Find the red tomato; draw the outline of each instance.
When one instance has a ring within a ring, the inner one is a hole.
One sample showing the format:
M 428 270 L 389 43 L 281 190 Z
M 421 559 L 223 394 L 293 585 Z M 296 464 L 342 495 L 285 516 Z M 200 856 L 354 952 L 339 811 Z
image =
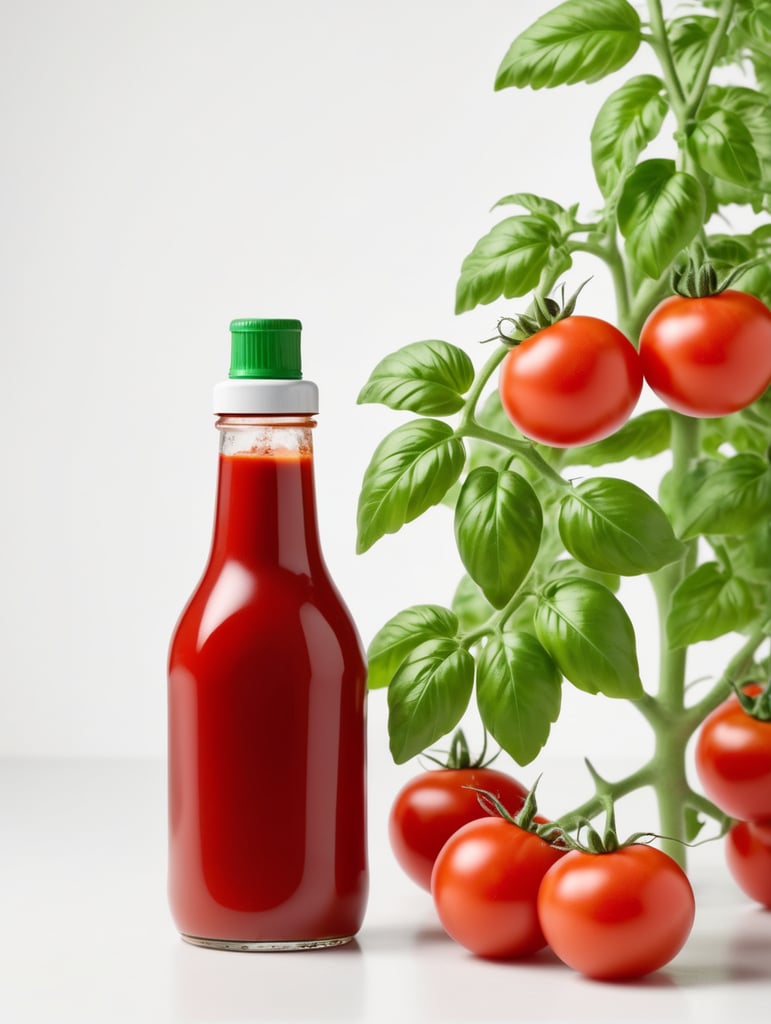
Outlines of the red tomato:
M 609 853 L 595 854 L 572 850 L 546 874 L 539 891 L 538 912 L 544 935 L 557 956 L 569 966 L 584 974 L 597 979 L 616 979 L 638 977 L 654 971 L 668 963 L 681 949 L 690 933 L 695 915 L 695 899 L 688 878 L 676 862 L 658 849 L 646 845 L 634 844 Z
M 732 827 L 727 836 L 725 849 L 726 859 L 733 878 L 747 896 L 771 909 L 771 821 L 763 823 L 739 822 Z
M 462 826 L 487 814 L 478 801 L 477 793 L 467 787 L 486 790 L 494 794 L 510 814 L 517 815 L 525 800 L 528 791 L 512 777 L 491 768 L 450 768 L 427 771 L 409 781 L 399 792 L 392 806 L 389 821 L 389 838 L 397 860 L 406 873 L 426 890 L 430 890 L 431 874 L 437 855 L 447 840 Z
M 746 407 L 763 393 L 771 381 L 771 311 L 757 297 L 738 291 L 727 290 L 715 295 L 702 298 L 669 297 L 656 307 L 645 322 L 640 335 L 640 358 L 645 379 L 663 402 L 676 411 L 697 417 L 712 417 L 726 415 Z
M 500 374 L 499 389 L 503 407 L 513 424 L 529 438 L 556 447 L 576 446 L 596 441 L 616 431 L 630 416 L 638 400 L 642 386 L 642 374 L 638 354 L 625 336 L 611 324 L 596 318 L 576 315 L 567 317 L 543 329 L 513 348 L 505 357 Z
M 732 695 L 705 719 L 698 734 L 695 751 L 696 768 L 706 795 L 727 814 L 743 820 L 756 821 L 771 819 L 771 721 L 762 721 L 754 718 L 743 709 L 737 697 Z M 759 692 L 760 686 L 746 688 L 748 693 Z
M 500 817 L 491 816 L 468 823 L 451 836 L 437 857 L 432 876 L 431 889 L 440 922 L 450 936 L 470 951 L 482 957 L 503 958 L 521 957 L 534 953 L 546 944 L 538 919 L 537 904 L 538 889 L 546 872 L 564 853 L 536 835 Z

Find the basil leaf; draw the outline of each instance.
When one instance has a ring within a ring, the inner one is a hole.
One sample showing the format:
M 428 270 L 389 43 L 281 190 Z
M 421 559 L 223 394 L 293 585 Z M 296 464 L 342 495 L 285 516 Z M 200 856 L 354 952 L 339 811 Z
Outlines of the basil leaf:
M 549 262 L 553 242 L 558 242 L 559 231 L 554 221 L 541 215 L 525 214 L 508 218 L 494 226 L 489 233 L 481 238 L 463 262 L 456 290 L 456 313 L 467 311 L 481 304 L 487 304 L 501 297 L 510 298 L 523 295 L 536 287 L 542 272 Z
M 471 655 L 454 640 L 446 637 L 426 641 L 415 649 L 400 666 L 388 689 L 389 718 L 388 723 L 391 754 L 396 764 L 401 764 L 420 753 L 454 728 L 458 723 L 466 709 L 473 689 L 474 661 Z
M 581 562 L 600 571 L 629 576 L 653 572 L 683 555 L 683 546 L 675 537 L 669 520 L 659 505 L 644 491 L 630 482 L 613 478 L 594 478 L 583 482 L 561 501 L 558 528 L 566 549 Z
M 561 558 L 552 564 L 546 578 L 548 583 L 566 577 L 577 577 L 594 580 L 615 594 L 620 588 L 620 578 L 618 574 L 605 573 L 591 568 L 573 558 Z
M 669 42 L 679 78 L 686 92 L 691 89 L 705 58 L 711 35 L 718 23 L 718 19 L 714 17 L 695 15 L 691 15 L 670 21 L 668 30 Z
M 728 110 L 716 110 L 707 117 L 698 121 L 688 138 L 688 147 L 702 167 L 710 174 L 745 188 L 751 188 L 759 185 L 761 172 L 760 165 L 750 132 L 738 115 Z
M 653 75 L 641 75 L 631 79 L 609 96 L 600 109 L 591 132 L 592 161 L 597 182 L 604 196 L 610 195 L 620 177 L 634 166 L 640 153 L 658 135 L 668 108 L 661 79 Z
M 686 473 L 677 488 L 673 513 L 676 530 L 683 540 L 703 534 L 742 534 L 771 515 L 771 471 L 764 457 L 750 453 L 741 453 L 727 460 L 703 460 Z
M 463 406 L 463 396 L 474 381 L 474 366 L 468 355 L 461 349 L 443 340 L 428 340 L 410 344 L 387 356 L 377 364 L 358 397 L 358 403 L 381 403 L 398 410 L 408 410 L 430 416 L 452 414 Z
M 499 745 L 520 765 L 528 764 L 535 758 L 547 741 L 551 725 L 558 718 L 561 702 L 561 676 L 552 659 L 534 636 L 527 632 L 507 632 L 490 638 L 479 656 L 477 671 L 477 702 L 483 724 Z
M 506 470 L 499 472 L 489 467 L 480 467 L 471 472 L 465 480 L 457 502 L 455 518 L 455 537 L 461 559 L 471 578 L 479 585 L 488 601 L 496 608 L 502 608 L 523 581 L 534 560 L 539 548 L 543 519 L 540 503 L 531 485 L 519 474 Z
M 647 276 L 657 279 L 668 269 L 675 257 L 693 238 L 702 226 L 705 204 L 704 192 L 698 180 L 688 173 L 676 171 L 674 161 L 663 159 L 654 159 L 641 162 L 627 178 L 618 206 L 618 222 L 630 257 Z
M 670 648 L 682 647 L 701 641 L 712 640 L 726 633 L 740 629 L 755 618 L 758 612 L 749 585 L 741 578 L 722 572 L 716 562 L 709 562 L 701 565 L 681 582 L 674 591 L 666 623 L 668 641 Z
M 634 8 L 625 0 L 568 0 L 543 15 L 513 41 L 499 68 L 495 82 L 496 90 L 508 87 L 528 87 L 536 89 L 580 82 L 595 82 L 625 65 L 635 55 L 640 43 L 640 19 Z
M 357 550 L 361 554 L 385 534 L 395 532 L 440 501 L 462 472 L 465 460 L 465 448 L 448 424 L 434 419 L 418 419 L 402 425 L 385 437 L 377 447 L 365 472 L 358 504 L 357 523 L 358 527 Z
M 520 192 L 505 196 L 496 202 L 493 208 L 505 205 L 515 205 L 520 206 L 534 214 L 544 215 L 556 221 L 559 217 L 564 216 L 567 212 L 560 204 L 550 199 L 531 193 Z
M 599 583 L 587 579 L 567 578 L 547 584 L 541 593 L 535 615 L 536 635 L 563 675 L 578 688 L 592 694 L 600 692 L 610 697 L 636 699 L 643 695 L 636 652 L 634 628 L 623 606 L 612 593 Z
M 458 617 L 450 610 L 438 605 L 416 605 L 399 612 L 385 623 L 372 640 L 367 650 L 368 668 L 368 688 L 373 689 L 388 686 L 402 663 L 412 651 L 426 640 L 440 638 L 452 638 L 457 635 L 459 627 Z
M 669 448 L 671 431 L 669 411 L 662 409 L 654 409 L 629 420 L 617 431 L 603 440 L 587 445 L 564 450 L 562 465 L 586 465 L 596 467 L 633 458 L 646 458 L 654 456 Z

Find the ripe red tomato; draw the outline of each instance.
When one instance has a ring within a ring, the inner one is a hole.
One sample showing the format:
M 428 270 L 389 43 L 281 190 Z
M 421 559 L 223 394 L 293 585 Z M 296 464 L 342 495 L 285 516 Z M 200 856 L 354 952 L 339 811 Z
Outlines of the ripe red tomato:
M 512 777 L 491 768 L 469 768 L 432 769 L 424 772 L 408 782 L 397 795 L 391 809 L 389 820 L 389 838 L 397 860 L 406 873 L 426 890 L 430 890 L 431 874 L 437 855 L 447 840 L 462 826 L 487 814 L 478 801 L 477 793 L 465 786 L 492 792 L 512 815 L 517 815 L 525 800 L 528 791 Z
M 631 343 L 616 327 L 600 319 L 578 315 L 567 317 L 541 330 L 513 348 L 506 356 L 501 368 L 499 386 L 502 405 L 513 424 L 529 438 L 551 446 L 568 447 L 597 441 L 616 431 L 631 415 L 642 389 L 642 373 L 638 355 Z
M 679 952 L 690 934 L 695 914 L 695 898 L 688 878 L 676 862 L 658 849 L 646 845 L 635 844 L 607 853 L 599 854 L 571 851 L 545 875 L 538 895 L 538 914 L 545 937 L 555 954 L 569 966 L 590 977 L 600 979 L 619 979 L 643 976 L 665 965 Z
M 718 294 L 702 298 L 668 297 L 649 316 L 641 330 L 639 352 L 644 376 L 651 388 L 670 408 L 694 417 L 711 417 L 727 415 L 747 406 L 763 393 L 771 381 L 771 311 L 757 297 L 738 291 L 726 290 Z
M 539 887 L 547 871 L 565 853 L 536 835 L 501 817 L 491 816 L 467 823 L 447 841 L 437 857 L 432 876 L 431 888 L 439 920 L 449 935 L 466 948 L 479 956 L 495 958 L 521 957 L 534 953 L 546 944 L 537 916 L 537 900 Z
M 695 761 L 698 775 L 706 794 L 724 813 L 743 820 L 756 821 L 771 819 L 771 721 L 762 721 L 753 717 L 744 710 L 736 696 L 732 695 L 705 719 L 698 734 L 695 750 Z M 750 694 L 759 692 L 760 686 L 746 688 Z
M 771 821 L 763 823 L 739 822 L 731 828 L 726 838 L 725 855 L 731 874 L 744 893 L 771 910 Z

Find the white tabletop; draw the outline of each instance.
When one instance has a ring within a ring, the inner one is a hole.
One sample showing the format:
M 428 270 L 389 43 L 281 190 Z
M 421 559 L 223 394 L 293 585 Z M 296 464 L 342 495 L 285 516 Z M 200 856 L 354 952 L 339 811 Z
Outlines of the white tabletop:
M 717 843 L 691 851 L 690 871 L 697 898 L 697 920 L 687 946 L 668 968 L 639 982 L 612 985 L 588 981 L 558 963 L 547 950 L 525 963 L 495 963 L 475 959 L 443 934 L 434 915 L 430 897 L 402 875 L 385 840 L 385 823 L 394 781 L 377 756 L 371 760 L 370 831 L 371 897 L 364 925 L 356 943 L 335 950 L 282 954 L 242 954 L 210 951 L 186 945 L 176 936 L 165 902 L 165 766 L 158 760 L 0 760 L 0 1019 L 7 1024 L 77 1024 L 130 1022 L 351 1021 L 425 1022 L 436 1021 L 594 1021 L 768 1021 L 771 1002 L 771 914 L 751 904 L 730 881 Z

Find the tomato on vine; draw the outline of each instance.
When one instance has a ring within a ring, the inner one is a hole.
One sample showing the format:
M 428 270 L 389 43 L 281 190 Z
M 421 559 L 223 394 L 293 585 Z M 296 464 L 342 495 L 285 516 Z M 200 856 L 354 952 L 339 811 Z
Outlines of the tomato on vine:
M 638 355 L 631 343 L 615 326 L 601 319 L 578 315 L 567 315 L 540 329 L 515 345 L 505 357 L 500 372 L 499 388 L 502 405 L 511 422 L 530 439 L 555 447 L 570 447 L 595 442 L 613 433 L 623 425 L 632 413 L 641 393 L 643 377 Z
M 771 310 L 753 295 L 734 290 L 724 290 L 716 294 L 699 297 L 674 295 L 661 302 L 646 319 L 640 335 L 639 353 L 644 377 L 651 388 L 669 408 L 693 417 L 715 417 L 730 414 L 746 407 L 763 394 L 771 381 Z
M 564 854 L 565 850 L 537 833 L 550 826 L 533 826 L 534 803 L 529 799 L 518 816 L 513 819 L 498 802 L 493 801 L 501 813 L 472 821 L 453 834 L 440 851 L 432 872 L 431 889 L 438 917 L 444 929 L 453 939 L 478 956 L 493 958 L 511 958 L 527 956 L 543 948 L 546 943 L 537 915 L 538 890 L 546 873 Z
M 731 696 L 707 716 L 698 733 L 695 750 L 696 769 L 706 795 L 725 813 L 742 820 L 759 821 L 771 819 L 771 717 L 768 713 L 771 689 L 753 685 Z
M 695 901 L 693 891 L 685 873 L 670 856 L 653 847 L 637 842 L 606 852 L 570 851 L 546 873 L 538 893 L 538 915 L 545 938 L 557 956 L 570 967 L 592 978 L 610 980 L 643 976 L 664 966 L 679 952 L 689 936 L 695 916 Z
M 430 890 L 432 869 L 437 856 L 447 840 L 464 825 L 488 814 L 477 799 L 477 790 L 489 791 L 514 814 L 523 807 L 528 790 L 515 779 L 482 763 L 472 764 L 462 734 L 456 732 L 446 767 L 426 770 L 407 782 L 398 793 L 391 807 L 388 825 L 389 839 L 396 859 L 407 875 L 424 889 Z
M 730 830 L 726 837 L 725 854 L 729 869 L 738 886 L 752 899 L 771 909 L 771 821 L 754 823 L 750 822 L 737 822 Z

